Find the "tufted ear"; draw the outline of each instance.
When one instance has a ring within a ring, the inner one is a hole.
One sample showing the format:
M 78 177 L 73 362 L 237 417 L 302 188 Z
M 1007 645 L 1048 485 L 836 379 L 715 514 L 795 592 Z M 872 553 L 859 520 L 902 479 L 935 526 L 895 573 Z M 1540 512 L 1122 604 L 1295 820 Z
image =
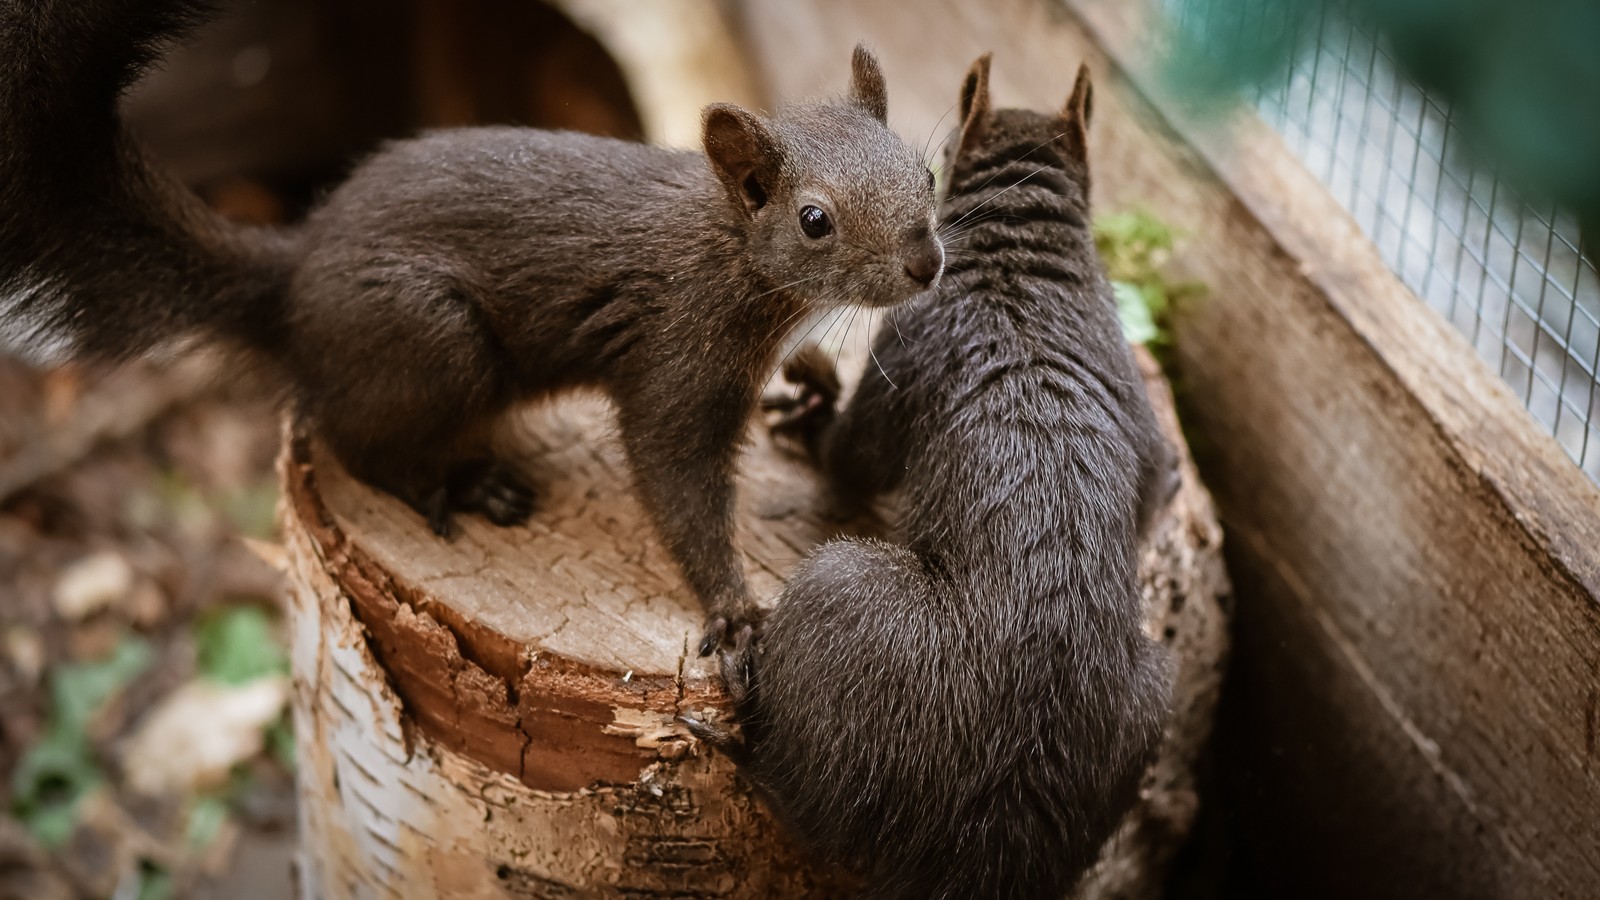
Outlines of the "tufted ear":
M 706 107 L 703 116 L 703 146 L 711 168 L 728 191 L 730 197 L 749 217 L 766 204 L 782 162 L 782 154 L 777 141 L 757 116 L 733 104 L 717 103 Z
M 961 130 L 958 144 L 959 152 L 966 153 L 983 140 L 989 125 L 991 108 L 990 102 L 989 79 L 992 53 L 985 53 L 973 63 L 963 83 L 960 96 Z
M 1093 88 L 1088 66 L 1084 64 L 1079 68 L 1073 90 L 1062 111 L 1061 115 L 1064 125 L 1063 143 L 1072 157 L 1087 166 L 1087 133 L 1092 111 Z
M 852 74 L 850 86 L 850 98 L 853 103 L 865 110 L 883 123 L 887 125 L 887 93 L 886 82 L 877 58 L 867 47 L 865 43 L 857 43 L 852 58 Z

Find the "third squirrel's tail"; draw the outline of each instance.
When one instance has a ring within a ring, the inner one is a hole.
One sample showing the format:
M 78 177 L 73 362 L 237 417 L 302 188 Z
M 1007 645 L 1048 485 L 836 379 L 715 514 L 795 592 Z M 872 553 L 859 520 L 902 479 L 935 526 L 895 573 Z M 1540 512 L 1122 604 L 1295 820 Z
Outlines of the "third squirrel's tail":
M 117 100 L 166 45 L 201 19 L 209 4 L 195 0 L 0 0 L 0 348 L 40 361 L 77 357 L 122 360 L 177 336 L 200 331 L 265 349 L 274 343 L 282 320 L 281 299 L 292 265 L 291 241 L 282 234 L 229 224 L 180 185 L 148 165 L 116 115 Z

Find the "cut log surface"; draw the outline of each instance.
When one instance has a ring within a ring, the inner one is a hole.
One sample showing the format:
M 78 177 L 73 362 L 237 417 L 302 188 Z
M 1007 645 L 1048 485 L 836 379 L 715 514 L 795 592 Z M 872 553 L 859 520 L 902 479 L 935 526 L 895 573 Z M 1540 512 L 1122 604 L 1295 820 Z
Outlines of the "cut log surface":
M 538 512 L 528 526 L 504 529 L 467 517 L 454 540 L 440 540 L 403 504 L 352 479 L 311 439 L 291 435 L 283 457 L 284 527 L 290 573 L 302 836 L 299 876 L 305 897 L 788 897 L 836 895 L 845 889 L 805 864 L 728 762 L 694 741 L 674 718 L 686 711 L 717 718 L 727 706 L 707 663 L 690 654 L 703 617 L 641 514 L 605 402 L 579 396 L 530 412 L 509 444 L 541 491 Z M 1149 629 L 1175 649 L 1176 705 L 1163 756 L 1147 777 L 1145 794 L 1084 889 L 1087 896 L 1155 896 L 1163 865 L 1186 833 L 1195 811 L 1194 762 L 1207 740 L 1225 652 L 1220 534 L 1208 498 L 1186 460 L 1184 485 L 1152 533 L 1142 564 Z M 768 601 L 809 548 L 841 530 L 825 523 L 818 484 L 807 466 L 772 445 L 757 426 L 740 465 L 739 537 L 752 589 Z M 846 532 L 893 534 L 888 512 L 849 524 Z M 1167 387 L 1147 365 L 1153 392 L 1176 440 Z

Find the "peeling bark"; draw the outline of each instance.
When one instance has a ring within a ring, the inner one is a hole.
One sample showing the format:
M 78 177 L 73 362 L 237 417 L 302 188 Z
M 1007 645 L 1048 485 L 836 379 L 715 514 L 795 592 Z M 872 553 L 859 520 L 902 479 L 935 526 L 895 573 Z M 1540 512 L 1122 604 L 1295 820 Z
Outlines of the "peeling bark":
M 580 397 L 530 413 L 515 444 L 542 489 L 540 510 L 529 527 L 503 530 L 469 519 L 456 541 L 442 542 L 405 506 L 352 480 L 311 440 L 291 435 L 283 457 L 284 521 L 290 567 L 296 726 L 301 758 L 302 890 L 306 897 L 794 897 L 842 895 L 844 887 L 809 869 L 727 762 L 697 744 L 674 718 L 684 710 L 714 717 L 727 707 L 705 662 L 687 654 L 701 617 L 632 499 L 607 407 Z M 1206 495 L 1186 462 L 1184 486 L 1153 532 L 1141 567 L 1151 632 L 1176 648 L 1177 704 L 1162 757 L 1146 778 L 1144 796 L 1085 888 L 1086 896 L 1154 896 L 1166 861 L 1187 833 L 1197 806 L 1192 767 L 1209 733 L 1225 649 L 1219 531 Z M 800 556 L 830 533 L 816 507 L 817 489 L 809 472 L 758 435 L 742 461 L 739 540 L 756 594 L 772 598 Z M 1165 384 L 1149 369 L 1158 404 L 1176 436 Z M 882 517 L 850 523 L 853 533 L 882 532 Z

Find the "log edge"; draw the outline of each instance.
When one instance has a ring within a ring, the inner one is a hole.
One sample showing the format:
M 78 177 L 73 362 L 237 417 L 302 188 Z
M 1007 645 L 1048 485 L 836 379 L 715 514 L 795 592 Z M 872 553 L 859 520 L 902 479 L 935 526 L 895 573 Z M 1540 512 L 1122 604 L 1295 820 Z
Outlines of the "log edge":
M 498 771 L 506 772 L 536 791 L 574 791 L 609 783 L 633 783 L 651 762 L 682 757 L 692 738 L 674 718 L 682 709 L 725 711 L 726 699 L 708 679 L 685 676 L 686 645 L 675 676 L 645 675 L 629 678 L 545 651 L 531 649 L 468 620 L 423 590 L 387 572 L 345 535 L 317 489 L 309 436 L 303 429 L 288 425 L 281 467 L 286 505 L 308 534 L 325 574 L 350 599 L 353 617 L 362 625 L 370 649 L 405 708 L 408 720 L 440 745 Z

